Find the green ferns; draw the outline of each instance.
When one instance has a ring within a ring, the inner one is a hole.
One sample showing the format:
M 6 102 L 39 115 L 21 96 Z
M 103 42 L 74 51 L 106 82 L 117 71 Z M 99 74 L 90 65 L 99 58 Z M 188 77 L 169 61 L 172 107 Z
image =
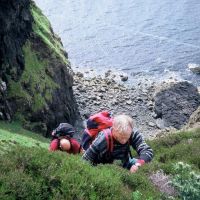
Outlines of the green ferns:
M 23 49 L 25 61 L 25 68 L 19 81 L 16 82 L 12 80 L 9 81 L 9 96 L 10 98 L 14 97 L 17 98 L 20 102 L 24 102 L 20 105 L 25 106 L 23 104 L 30 105 L 33 111 L 37 111 L 42 108 L 46 105 L 46 101 L 52 101 L 52 97 L 51 92 L 59 86 L 46 74 L 45 70 L 48 66 L 48 64 L 47 60 L 40 60 L 37 55 L 37 54 L 31 47 L 31 46 L 30 42 L 28 42 L 24 45 Z
M 31 12 L 34 19 L 33 28 L 34 33 L 41 38 L 44 43 L 54 52 L 61 58 L 64 63 L 65 64 L 69 64 L 68 60 L 65 56 L 64 54 L 64 50 L 62 45 L 58 38 L 54 35 L 51 29 L 51 26 L 48 20 L 42 13 L 40 9 L 32 2 L 31 7 Z
M 181 162 L 180 162 L 175 165 L 174 166 L 176 174 L 172 182 L 175 187 L 176 187 L 180 194 L 181 199 L 186 200 L 199 200 L 200 196 L 200 175 L 193 171 L 192 170 L 191 166 L 185 163 Z

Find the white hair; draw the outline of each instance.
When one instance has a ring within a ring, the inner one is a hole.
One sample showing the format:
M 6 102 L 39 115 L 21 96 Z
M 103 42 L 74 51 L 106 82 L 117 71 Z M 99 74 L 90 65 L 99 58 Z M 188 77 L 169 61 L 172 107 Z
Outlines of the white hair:
M 113 123 L 113 129 L 118 132 L 124 134 L 129 130 L 131 129 L 129 128 L 133 129 L 134 125 L 133 119 L 129 116 L 124 114 L 122 114 L 114 116 Z

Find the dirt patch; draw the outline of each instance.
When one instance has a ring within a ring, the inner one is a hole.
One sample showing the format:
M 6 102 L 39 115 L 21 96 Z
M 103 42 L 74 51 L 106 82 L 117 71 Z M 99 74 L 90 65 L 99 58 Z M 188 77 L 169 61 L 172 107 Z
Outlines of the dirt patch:
M 177 196 L 177 192 L 173 186 L 171 184 L 171 180 L 170 176 L 169 176 L 165 174 L 164 174 L 162 170 L 161 170 L 154 173 L 149 176 L 151 177 L 149 177 L 153 184 L 157 187 L 159 191 L 167 195 L 168 196 Z

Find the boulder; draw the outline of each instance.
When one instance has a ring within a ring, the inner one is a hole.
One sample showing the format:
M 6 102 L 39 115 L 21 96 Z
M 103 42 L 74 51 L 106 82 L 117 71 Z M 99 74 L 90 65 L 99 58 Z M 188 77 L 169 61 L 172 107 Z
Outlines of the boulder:
M 157 115 L 157 118 L 161 118 L 164 122 L 164 126 L 167 127 L 171 126 L 176 128 L 179 129 L 188 122 L 189 119 L 191 114 L 197 109 L 200 104 L 200 95 L 198 92 L 197 88 L 191 84 L 185 81 L 183 82 L 171 83 L 167 83 L 162 85 L 158 88 L 157 89 L 154 96 L 155 105 L 154 106 L 154 111 Z

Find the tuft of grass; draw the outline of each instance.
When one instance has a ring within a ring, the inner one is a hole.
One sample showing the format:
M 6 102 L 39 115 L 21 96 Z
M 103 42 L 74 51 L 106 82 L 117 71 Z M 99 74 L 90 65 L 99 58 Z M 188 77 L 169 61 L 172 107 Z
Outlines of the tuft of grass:
M 61 43 L 57 37 L 53 34 L 51 26 L 48 20 L 43 14 L 41 10 L 32 2 L 31 5 L 31 12 L 34 19 L 34 23 L 32 24 L 33 30 L 37 36 L 39 36 L 46 45 L 61 58 L 64 63 L 65 64 L 69 64 L 68 60 L 64 54 L 64 49 Z

